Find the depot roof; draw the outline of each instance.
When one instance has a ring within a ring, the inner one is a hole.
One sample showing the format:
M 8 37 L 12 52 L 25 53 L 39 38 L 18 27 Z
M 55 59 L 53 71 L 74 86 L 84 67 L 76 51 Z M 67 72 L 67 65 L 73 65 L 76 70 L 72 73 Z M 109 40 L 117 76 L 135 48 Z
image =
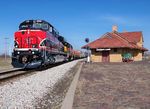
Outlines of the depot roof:
M 143 47 L 140 47 L 137 45 L 138 41 L 139 43 L 142 38 L 143 40 L 143 37 L 142 32 L 138 31 L 140 32 L 124 32 L 120 33 L 116 31 L 112 31 L 114 32 L 108 32 L 96 40 L 82 47 L 83 48 L 85 48 L 89 47 L 90 49 L 105 48 L 123 48 L 138 49 L 145 51 L 147 51 L 147 49 Z

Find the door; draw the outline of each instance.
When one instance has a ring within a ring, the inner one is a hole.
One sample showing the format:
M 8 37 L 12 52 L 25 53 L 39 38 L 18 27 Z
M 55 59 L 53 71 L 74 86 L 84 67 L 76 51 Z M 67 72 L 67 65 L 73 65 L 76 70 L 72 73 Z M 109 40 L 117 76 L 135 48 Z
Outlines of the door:
M 109 53 L 109 51 L 102 51 L 102 62 L 110 62 Z

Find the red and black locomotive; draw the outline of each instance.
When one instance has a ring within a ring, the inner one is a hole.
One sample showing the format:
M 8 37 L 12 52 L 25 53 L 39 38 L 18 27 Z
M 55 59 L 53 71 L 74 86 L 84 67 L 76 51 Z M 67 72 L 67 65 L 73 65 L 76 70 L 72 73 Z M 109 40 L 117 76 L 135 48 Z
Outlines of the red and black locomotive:
M 14 49 L 12 55 L 12 64 L 14 67 L 31 68 L 35 68 L 44 65 L 51 64 L 64 61 L 71 60 L 73 57 L 73 49 L 72 45 L 65 41 L 64 37 L 60 36 L 58 31 L 49 23 L 43 20 L 26 20 L 19 25 L 19 29 L 15 34 L 14 39 L 15 37 L 14 45 Z

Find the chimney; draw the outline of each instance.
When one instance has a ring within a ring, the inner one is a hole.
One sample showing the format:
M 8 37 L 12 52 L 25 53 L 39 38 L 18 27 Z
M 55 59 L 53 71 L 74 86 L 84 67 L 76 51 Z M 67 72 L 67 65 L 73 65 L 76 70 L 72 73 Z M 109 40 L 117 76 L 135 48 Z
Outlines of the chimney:
M 112 32 L 117 32 L 118 30 L 118 29 L 117 25 L 113 25 L 112 28 Z

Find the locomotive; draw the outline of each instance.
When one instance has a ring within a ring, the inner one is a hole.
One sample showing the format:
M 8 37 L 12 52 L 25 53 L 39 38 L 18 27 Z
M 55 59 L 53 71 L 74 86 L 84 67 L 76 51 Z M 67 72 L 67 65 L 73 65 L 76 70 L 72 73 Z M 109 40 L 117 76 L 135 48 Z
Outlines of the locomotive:
M 36 68 L 45 65 L 52 64 L 65 61 L 72 60 L 73 58 L 73 48 L 71 44 L 67 42 L 63 36 L 59 35 L 59 32 L 49 23 L 43 20 L 26 20 L 19 25 L 19 29 L 14 35 L 14 49 L 12 55 L 12 63 L 13 67 L 20 68 Z

